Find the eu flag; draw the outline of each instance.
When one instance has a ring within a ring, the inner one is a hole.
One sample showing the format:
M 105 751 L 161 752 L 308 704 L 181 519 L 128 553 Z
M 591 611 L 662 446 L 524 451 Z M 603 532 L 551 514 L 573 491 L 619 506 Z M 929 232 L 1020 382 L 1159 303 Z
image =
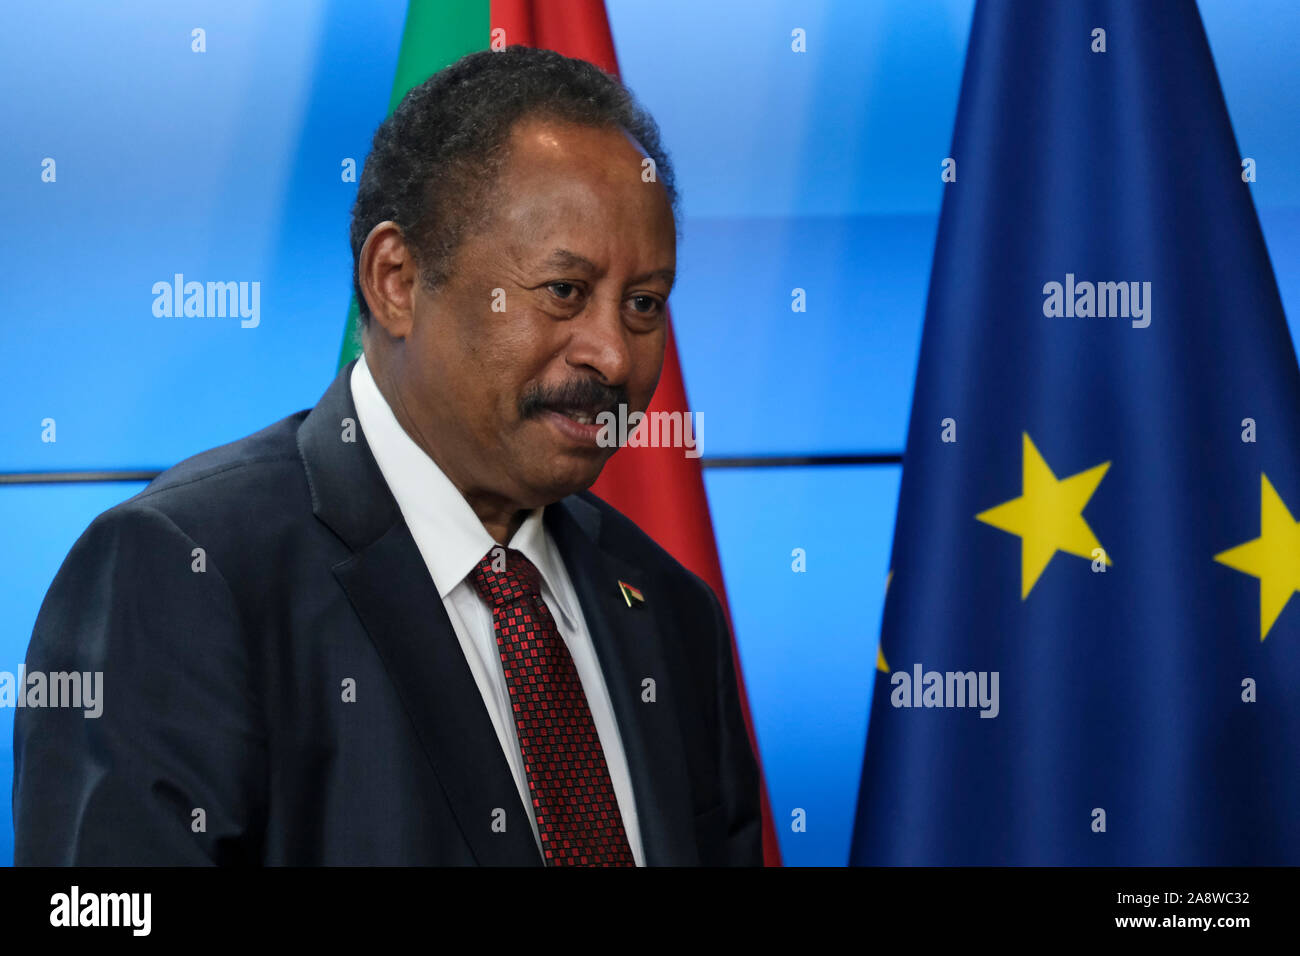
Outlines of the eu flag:
M 1192 2 L 981 0 L 974 16 L 951 153 L 942 163 L 944 196 L 905 457 L 890 576 L 851 858 L 852 864 L 991 865 L 1243 865 L 1300 863 L 1300 597 L 1300 372 L 1251 196 L 1255 166 L 1236 144 L 1198 11 Z

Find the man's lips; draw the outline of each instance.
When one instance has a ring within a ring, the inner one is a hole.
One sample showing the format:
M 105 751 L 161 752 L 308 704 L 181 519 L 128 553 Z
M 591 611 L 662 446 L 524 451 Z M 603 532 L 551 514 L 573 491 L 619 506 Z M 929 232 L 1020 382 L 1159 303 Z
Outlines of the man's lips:
M 597 440 L 605 426 L 595 423 L 595 414 L 589 411 L 575 411 L 565 412 L 552 408 L 543 408 L 539 416 L 573 443 L 591 447 L 598 447 Z M 578 422 L 573 416 L 585 419 Z

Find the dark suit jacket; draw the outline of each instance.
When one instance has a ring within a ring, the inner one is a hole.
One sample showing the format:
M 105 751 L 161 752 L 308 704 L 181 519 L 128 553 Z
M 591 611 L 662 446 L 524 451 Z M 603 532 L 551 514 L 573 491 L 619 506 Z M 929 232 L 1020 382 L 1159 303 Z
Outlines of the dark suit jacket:
M 360 431 L 345 442 L 344 422 L 356 419 L 347 366 L 316 405 L 256 434 L 181 462 L 139 494 L 95 519 L 67 557 L 41 608 L 27 656 L 27 671 L 103 672 L 103 716 L 89 719 L 78 709 L 17 709 L 13 798 L 16 864 L 542 864 L 532 831 L 494 729 L 426 565 Z M 612 507 L 586 492 L 547 507 L 544 519 L 568 567 L 606 679 L 627 756 L 647 865 L 761 865 L 758 774 L 743 722 L 727 624 L 715 594 Z M 629 608 L 618 588 L 620 578 L 642 590 L 646 604 Z M 655 701 L 642 701 L 644 678 L 655 680 Z M 355 703 L 343 700 L 347 679 L 355 681 Z M 504 809 L 505 833 L 493 825 Z

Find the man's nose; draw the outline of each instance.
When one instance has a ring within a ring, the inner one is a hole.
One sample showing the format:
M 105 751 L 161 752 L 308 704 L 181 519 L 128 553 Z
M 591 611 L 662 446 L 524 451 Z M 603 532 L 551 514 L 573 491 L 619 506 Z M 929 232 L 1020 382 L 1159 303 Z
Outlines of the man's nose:
M 588 368 L 596 372 L 601 383 L 614 386 L 626 384 L 631 372 L 631 353 L 628 340 L 629 332 L 621 316 L 621 302 L 594 298 L 579 315 L 570 320 L 572 335 L 566 353 L 567 363 L 576 368 Z

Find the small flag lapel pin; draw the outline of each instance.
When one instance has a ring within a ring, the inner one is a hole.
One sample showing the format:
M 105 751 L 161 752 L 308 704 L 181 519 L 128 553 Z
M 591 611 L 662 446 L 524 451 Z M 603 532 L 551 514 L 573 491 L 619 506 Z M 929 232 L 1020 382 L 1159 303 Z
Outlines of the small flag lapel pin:
M 617 582 L 621 593 L 629 607 L 639 606 L 644 603 L 644 597 L 641 591 L 637 588 L 621 580 Z

